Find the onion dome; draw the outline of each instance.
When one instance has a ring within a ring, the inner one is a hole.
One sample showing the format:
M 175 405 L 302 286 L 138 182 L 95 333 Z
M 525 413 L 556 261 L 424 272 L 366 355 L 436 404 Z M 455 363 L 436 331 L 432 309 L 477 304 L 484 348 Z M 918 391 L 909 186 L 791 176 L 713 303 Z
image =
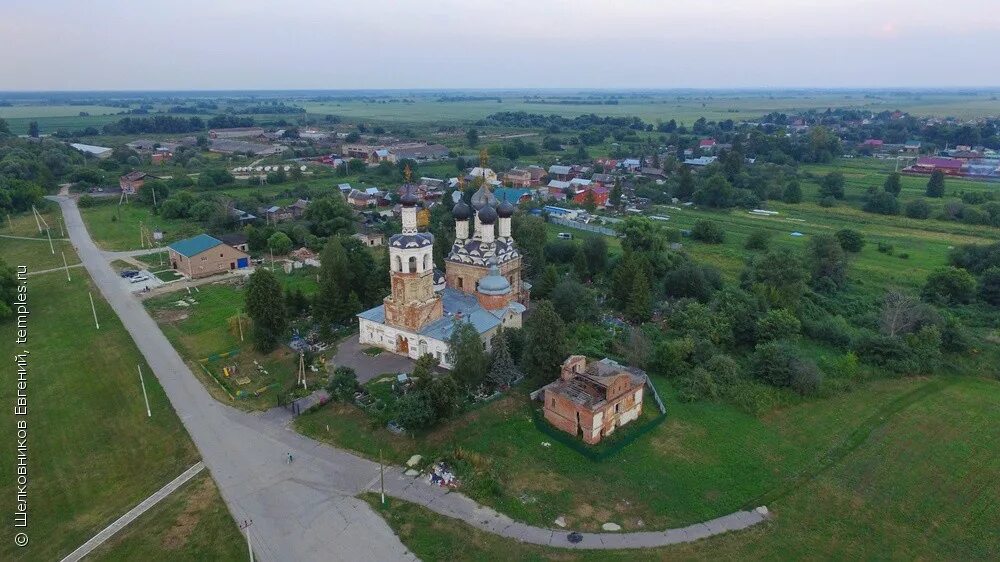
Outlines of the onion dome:
M 486 184 L 484 183 L 473 195 L 471 199 L 472 207 L 478 211 L 479 210 L 486 206 L 494 206 L 497 204 L 497 200 L 494 194 L 488 189 Z
M 420 200 L 416 193 L 415 188 L 411 185 L 408 184 L 403 187 L 403 192 L 400 201 L 402 205 L 408 207 L 412 207 L 416 205 Z
M 483 224 L 489 225 L 494 223 L 498 217 L 496 209 L 490 205 L 485 205 L 480 209 L 478 213 L 479 221 Z
M 509 282 L 500 272 L 496 264 L 492 263 L 487 276 L 480 279 L 477 290 L 481 293 L 487 295 L 504 295 L 511 293 L 511 287 Z
M 472 209 L 463 201 L 459 200 L 453 208 L 452 213 L 455 220 L 459 221 L 463 221 L 467 220 L 471 217 L 472 213 Z
M 514 206 L 507 200 L 505 198 L 500 204 L 497 208 L 497 212 L 500 218 L 510 218 L 514 214 L 515 210 Z

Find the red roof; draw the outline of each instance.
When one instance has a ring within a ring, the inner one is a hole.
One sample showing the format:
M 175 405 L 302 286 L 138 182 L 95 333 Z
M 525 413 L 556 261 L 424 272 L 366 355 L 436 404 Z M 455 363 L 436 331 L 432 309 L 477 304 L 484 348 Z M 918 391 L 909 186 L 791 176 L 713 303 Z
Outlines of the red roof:
M 885 142 L 879 139 L 866 139 L 862 144 L 865 146 L 882 146 Z
M 950 169 L 960 169 L 964 164 L 962 160 L 942 157 L 921 157 L 916 161 L 916 166 L 923 167 Z
M 713 146 L 716 144 L 716 140 L 712 138 L 706 138 L 708 139 L 704 139 L 700 140 L 699 145 L 701 147 L 708 147 Z

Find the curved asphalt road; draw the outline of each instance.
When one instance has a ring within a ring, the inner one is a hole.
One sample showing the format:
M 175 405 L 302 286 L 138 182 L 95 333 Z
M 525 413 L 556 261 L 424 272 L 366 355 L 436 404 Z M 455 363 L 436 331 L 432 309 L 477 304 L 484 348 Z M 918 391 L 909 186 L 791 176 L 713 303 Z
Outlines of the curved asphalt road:
M 378 464 L 310 439 L 286 428 L 292 417 L 280 408 L 259 416 L 235 410 L 211 397 L 137 299 L 124 289 L 106 259 L 89 236 L 74 199 L 63 195 L 51 198 L 59 202 L 70 237 L 93 280 L 119 317 L 150 365 L 209 468 L 235 520 L 252 519 L 251 534 L 258 561 L 367 560 L 387 561 L 415 559 L 380 516 L 355 496 L 362 491 L 378 490 L 379 470 Z M 544 529 L 517 522 L 458 493 L 404 475 L 400 468 L 389 468 L 385 477 L 386 493 L 492 533 L 528 543 L 569 548 L 598 549 L 647 548 L 687 542 L 755 525 L 767 519 L 767 509 L 742 511 L 679 529 L 625 533 L 583 533 L 579 544 L 568 543 L 565 530 Z M 292 464 L 285 463 L 289 451 L 296 458 Z

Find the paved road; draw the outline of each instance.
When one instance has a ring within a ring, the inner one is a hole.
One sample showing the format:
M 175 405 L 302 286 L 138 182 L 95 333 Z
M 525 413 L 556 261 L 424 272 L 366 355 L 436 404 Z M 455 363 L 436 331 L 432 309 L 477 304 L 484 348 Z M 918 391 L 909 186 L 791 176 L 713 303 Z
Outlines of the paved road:
M 367 504 L 353 496 L 377 487 L 379 476 L 378 464 L 312 440 L 287 428 L 291 416 L 279 408 L 257 416 L 241 412 L 215 400 L 196 378 L 137 299 L 122 289 L 118 277 L 88 234 L 74 200 L 63 196 L 53 197 L 61 205 L 70 237 L 93 280 L 136 342 L 198 448 L 236 521 L 252 519 L 251 536 L 260 561 L 365 560 L 389 561 L 415 559 L 386 524 Z M 681 529 L 632 533 L 583 533 L 581 542 L 572 546 L 566 539 L 567 531 L 538 528 L 518 523 L 461 495 L 405 475 L 395 467 L 387 473 L 386 492 L 495 534 L 535 544 L 594 549 L 655 547 L 691 541 L 753 525 L 766 520 L 766 510 L 739 512 Z M 285 461 L 290 452 L 296 459 L 290 464 Z
M 280 410 L 260 417 L 244 413 L 213 400 L 139 302 L 121 287 L 120 281 L 88 234 L 74 200 L 58 196 L 70 236 L 82 260 L 98 288 L 121 319 L 160 382 L 217 483 L 235 520 L 253 519 L 250 533 L 260 561 L 376 560 L 386 561 L 415 559 L 386 524 L 366 503 L 354 497 L 379 476 L 377 464 L 323 445 L 285 429 L 288 420 Z M 292 464 L 285 463 L 289 451 L 296 458 Z

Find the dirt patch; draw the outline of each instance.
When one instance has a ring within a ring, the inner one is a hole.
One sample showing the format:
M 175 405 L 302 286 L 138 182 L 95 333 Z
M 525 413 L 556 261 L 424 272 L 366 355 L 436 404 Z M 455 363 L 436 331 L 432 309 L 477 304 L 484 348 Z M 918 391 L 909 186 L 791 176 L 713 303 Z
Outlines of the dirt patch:
M 614 512 L 604 507 L 594 507 L 593 505 L 584 503 L 577 506 L 574 512 L 576 516 L 576 520 L 582 524 L 586 522 L 599 525 L 604 523 L 610 521 L 613 516 Z
M 533 470 L 520 473 L 512 478 L 509 485 L 513 492 L 540 492 L 557 493 L 571 489 L 571 480 L 552 471 Z
M 155 320 L 159 323 L 175 324 L 187 319 L 189 315 L 186 310 L 178 309 L 161 309 L 155 311 L 153 314 Z
M 199 522 L 202 515 L 212 504 L 215 493 L 214 482 L 209 478 L 205 477 L 189 494 L 183 510 L 165 534 L 161 542 L 162 546 L 165 550 L 177 550 L 185 545 L 189 536 Z
M 698 454 L 685 444 L 692 438 L 704 438 L 707 432 L 705 428 L 674 419 L 670 419 L 654 432 L 649 442 L 650 446 L 662 456 L 694 463 L 704 461 L 703 455 Z

